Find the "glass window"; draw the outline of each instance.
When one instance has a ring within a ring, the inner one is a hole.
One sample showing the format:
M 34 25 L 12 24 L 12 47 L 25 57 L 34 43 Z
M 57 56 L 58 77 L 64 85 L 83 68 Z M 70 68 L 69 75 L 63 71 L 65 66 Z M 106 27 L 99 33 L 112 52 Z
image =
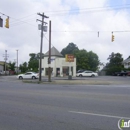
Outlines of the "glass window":
M 27 73 L 24 75 L 31 75 L 33 73 Z

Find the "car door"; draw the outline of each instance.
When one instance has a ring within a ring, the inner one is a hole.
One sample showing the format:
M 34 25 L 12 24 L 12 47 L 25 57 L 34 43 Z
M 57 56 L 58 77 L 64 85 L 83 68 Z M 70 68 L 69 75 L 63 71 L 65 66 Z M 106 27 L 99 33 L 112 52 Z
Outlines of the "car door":
M 88 76 L 88 71 L 85 71 L 83 75 L 84 76 Z
M 88 74 L 88 76 L 92 76 L 92 71 L 89 71 Z
M 28 79 L 32 77 L 32 73 L 28 72 L 24 75 L 24 78 Z
M 92 75 L 92 72 L 90 71 L 85 71 L 85 76 L 89 76 L 88 77 Z

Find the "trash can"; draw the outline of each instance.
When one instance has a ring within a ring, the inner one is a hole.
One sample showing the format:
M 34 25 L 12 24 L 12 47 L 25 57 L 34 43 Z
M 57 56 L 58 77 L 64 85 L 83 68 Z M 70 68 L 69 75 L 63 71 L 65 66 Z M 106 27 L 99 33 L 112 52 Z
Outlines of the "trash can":
M 70 74 L 68 77 L 68 80 L 72 80 L 72 76 Z

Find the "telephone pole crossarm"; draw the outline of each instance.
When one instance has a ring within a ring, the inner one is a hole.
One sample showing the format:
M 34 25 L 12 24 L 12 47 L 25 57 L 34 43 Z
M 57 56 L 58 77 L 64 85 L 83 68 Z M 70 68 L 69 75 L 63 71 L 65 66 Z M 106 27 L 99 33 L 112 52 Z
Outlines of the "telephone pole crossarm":
M 45 18 L 50 18 L 48 16 L 44 15 L 44 12 L 43 14 L 37 13 L 39 15 Z
M 39 21 L 41 22 L 43 21 L 38 19 L 35 21 Z M 43 23 L 47 24 L 49 23 L 45 22 Z

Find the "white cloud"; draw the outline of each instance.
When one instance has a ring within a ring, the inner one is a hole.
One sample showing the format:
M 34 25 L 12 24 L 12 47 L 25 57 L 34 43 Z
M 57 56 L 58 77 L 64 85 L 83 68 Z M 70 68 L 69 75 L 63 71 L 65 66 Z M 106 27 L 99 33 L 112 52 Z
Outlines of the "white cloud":
M 20 1 L 15 0 L 9 1 L 11 0 L 5 0 L 0 3 L 1 12 L 10 16 L 10 29 L 1 28 L 0 33 L 0 49 L 1 55 L 0 60 L 4 60 L 2 56 L 5 50 L 8 50 L 9 56 L 9 60 L 13 61 L 16 57 L 16 50 L 19 49 L 19 64 L 29 60 L 29 53 L 38 53 L 40 50 L 40 31 L 37 26 L 41 23 L 36 21 L 36 19 L 41 19 L 41 17 L 37 15 L 38 11 L 39 13 L 45 12 L 45 15 L 49 16 L 49 19 L 45 19 L 46 22 L 52 21 L 52 45 L 56 47 L 60 51 L 65 47 L 71 42 L 75 44 L 81 49 L 85 49 L 88 51 L 93 51 L 98 55 L 101 62 L 107 62 L 107 59 L 111 52 L 120 52 L 125 59 L 130 55 L 129 50 L 130 46 L 129 41 L 129 32 L 114 32 L 115 37 L 115 41 L 111 43 L 111 31 L 121 31 L 130 30 L 130 20 L 129 11 L 125 10 L 105 10 L 101 8 L 98 9 L 97 7 L 103 7 L 108 6 L 108 1 L 112 0 L 97 0 L 99 1 L 91 0 L 53 0 L 55 1 L 49 0 L 18 0 Z M 47 32 L 43 40 L 43 52 L 48 51 L 48 41 L 49 37 Z M 77 9 L 76 12 L 69 12 L 73 9 Z M 0 14 L 5 21 L 6 17 Z M 99 37 L 98 37 L 97 31 L 101 32 L 100 33 Z M 123 0 L 125 4 L 127 2 Z M 8 8 L 6 7 L 8 2 Z

